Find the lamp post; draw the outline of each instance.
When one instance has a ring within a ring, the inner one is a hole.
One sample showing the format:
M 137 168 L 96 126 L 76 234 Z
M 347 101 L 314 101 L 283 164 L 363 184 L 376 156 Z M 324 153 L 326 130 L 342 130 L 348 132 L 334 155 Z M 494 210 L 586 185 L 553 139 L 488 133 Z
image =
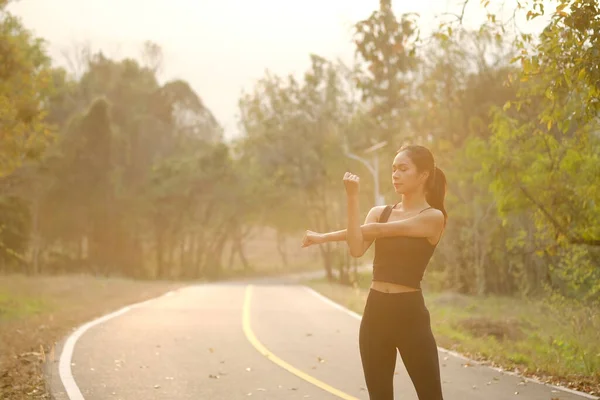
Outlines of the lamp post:
M 374 195 L 375 205 L 384 205 L 385 201 L 384 196 L 380 194 L 379 181 L 379 161 L 378 154 L 376 151 L 386 146 L 388 141 L 383 141 L 373 145 L 364 151 L 366 153 L 372 153 L 372 159 L 373 160 L 369 161 L 361 157 L 350 152 L 348 149 L 347 143 L 344 143 L 344 151 L 346 156 L 353 159 L 360 161 L 369 171 L 372 175 L 374 180 Z

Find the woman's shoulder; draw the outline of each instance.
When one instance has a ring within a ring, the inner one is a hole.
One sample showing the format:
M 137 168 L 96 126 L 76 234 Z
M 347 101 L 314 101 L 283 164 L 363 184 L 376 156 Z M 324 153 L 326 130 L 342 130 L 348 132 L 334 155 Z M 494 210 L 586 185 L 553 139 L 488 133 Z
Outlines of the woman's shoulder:
M 432 207 L 428 207 L 420 212 L 420 214 L 424 214 L 435 215 L 438 217 L 444 218 L 444 215 L 442 211 L 436 208 Z
M 383 212 L 388 205 L 377 205 L 372 207 L 369 211 L 367 215 L 367 221 L 372 222 L 378 222 Z
M 393 205 L 377 205 L 372 207 L 370 212 L 368 213 L 372 214 L 376 221 L 380 221 L 381 217 L 386 213 L 386 208 L 387 210 L 388 208 L 387 213 L 390 213 L 392 208 L 393 208 Z
M 376 205 L 371 208 L 370 212 L 372 212 L 376 213 L 377 216 L 381 215 L 381 214 L 387 207 L 391 208 L 394 206 L 390 205 Z

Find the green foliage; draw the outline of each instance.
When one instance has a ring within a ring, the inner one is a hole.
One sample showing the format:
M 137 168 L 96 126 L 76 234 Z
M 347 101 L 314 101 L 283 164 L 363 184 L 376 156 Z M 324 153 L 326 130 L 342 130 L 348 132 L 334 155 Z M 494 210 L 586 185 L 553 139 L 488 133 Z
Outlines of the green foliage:
M 41 298 L 18 295 L 8 292 L 0 291 L 0 322 L 6 323 L 7 321 L 20 319 L 39 314 L 52 309 L 51 305 L 41 299 Z
M 19 20 L 4 9 L 7 3 L 3 1 L 0 6 L 0 71 L 0 177 L 10 174 L 24 162 L 38 159 L 45 148 L 51 140 L 51 133 L 44 121 L 45 114 L 44 103 L 48 98 L 52 88 L 51 71 L 49 67 L 49 60 L 45 53 L 42 40 L 33 37 L 30 32 L 23 27 Z
M 600 269 L 597 267 L 600 260 L 600 251 L 582 246 L 564 246 L 557 249 L 558 255 L 551 261 L 550 268 L 553 274 L 553 279 L 552 284 L 554 289 L 561 289 L 557 292 L 571 299 L 576 298 L 586 302 L 600 302 Z
M 553 278 L 568 285 L 571 295 L 577 293 L 585 298 L 597 295 L 600 284 L 598 277 L 596 247 L 600 245 L 600 191 L 596 182 L 600 172 L 600 139 L 598 135 L 598 83 L 597 66 L 600 61 L 598 37 L 599 26 L 597 3 L 588 1 L 562 1 L 549 24 L 536 42 L 527 38 L 518 42 L 521 53 L 513 61 L 521 61 L 521 70 L 512 76 L 512 85 L 518 88 L 518 99 L 494 110 L 492 156 L 485 162 L 485 168 L 494 178 L 491 186 L 506 225 L 515 214 L 530 213 L 535 225 L 535 241 L 531 244 L 538 257 L 552 266 Z M 579 261 L 574 272 L 573 257 Z M 581 286 L 581 279 L 587 280 L 588 284 Z
M 0 261 L 6 268 L 10 266 L 16 271 L 26 260 L 25 253 L 27 248 L 30 231 L 30 217 L 27 206 L 22 200 L 17 197 L 11 196 L 0 197 Z
M 61 69 L 51 69 L 40 46 L 41 60 L 38 69 L 53 79 L 55 89 L 47 95 L 45 121 L 58 131 L 57 141 L 46 151 L 37 164 L 23 166 L 0 183 L 4 189 L 14 192 L 27 201 L 34 216 L 19 233 L 30 239 L 32 270 L 53 270 L 86 269 L 95 272 L 136 276 L 173 275 L 196 277 L 202 274 L 201 263 L 215 261 L 201 258 L 203 250 L 195 246 L 181 247 L 181 243 L 204 240 L 197 233 L 223 228 L 216 222 L 207 230 L 195 216 L 201 213 L 197 204 L 207 199 L 206 192 L 199 188 L 208 181 L 213 183 L 203 190 L 213 191 L 212 209 L 217 202 L 217 196 L 224 197 L 228 180 L 220 180 L 220 175 L 214 171 L 217 158 L 198 159 L 196 155 L 209 148 L 215 148 L 230 177 L 231 164 L 222 143 L 222 131 L 214 117 L 187 82 L 178 80 L 159 85 L 155 77 L 157 48 L 150 48 L 152 66 L 144 66 L 131 59 L 117 61 L 106 58 L 102 53 L 88 54 L 80 80 L 73 78 Z M 183 165 L 182 175 L 174 177 L 162 172 L 179 163 Z M 168 273 L 164 263 L 174 264 L 173 253 L 181 253 L 178 259 L 179 272 L 171 265 Z M 215 256 L 223 252 L 221 245 L 211 251 Z M 22 46 L 18 49 L 30 54 L 36 54 Z M 25 64 L 15 67 L 27 72 Z M 202 161 L 208 168 L 197 168 Z M 168 202 L 178 205 L 166 207 Z M 225 238 L 231 233 L 225 230 Z

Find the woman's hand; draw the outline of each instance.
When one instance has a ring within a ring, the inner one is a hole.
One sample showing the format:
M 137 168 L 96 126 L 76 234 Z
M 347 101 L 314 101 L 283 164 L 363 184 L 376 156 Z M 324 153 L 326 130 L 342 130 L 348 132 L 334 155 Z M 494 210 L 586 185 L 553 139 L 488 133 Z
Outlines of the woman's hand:
M 359 189 L 359 184 L 360 178 L 356 175 L 346 172 L 343 178 L 343 180 L 347 196 L 354 196 L 358 195 Z
M 308 247 L 314 244 L 320 244 L 325 243 L 325 239 L 324 235 L 319 233 L 308 230 L 307 230 L 303 238 L 301 247 Z

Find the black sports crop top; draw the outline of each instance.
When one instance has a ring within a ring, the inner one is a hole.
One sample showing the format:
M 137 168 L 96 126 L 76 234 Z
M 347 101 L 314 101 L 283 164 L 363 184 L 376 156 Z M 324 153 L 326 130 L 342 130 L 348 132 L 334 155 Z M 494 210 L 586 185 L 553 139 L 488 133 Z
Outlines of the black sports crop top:
M 394 236 L 375 239 L 375 253 L 373 265 L 373 280 L 398 284 L 419 289 L 426 268 L 436 246 L 430 243 L 427 238 L 421 237 Z M 392 210 L 395 206 L 387 205 L 381 215 L 378 222 L 384 223 L 388 220 Z

